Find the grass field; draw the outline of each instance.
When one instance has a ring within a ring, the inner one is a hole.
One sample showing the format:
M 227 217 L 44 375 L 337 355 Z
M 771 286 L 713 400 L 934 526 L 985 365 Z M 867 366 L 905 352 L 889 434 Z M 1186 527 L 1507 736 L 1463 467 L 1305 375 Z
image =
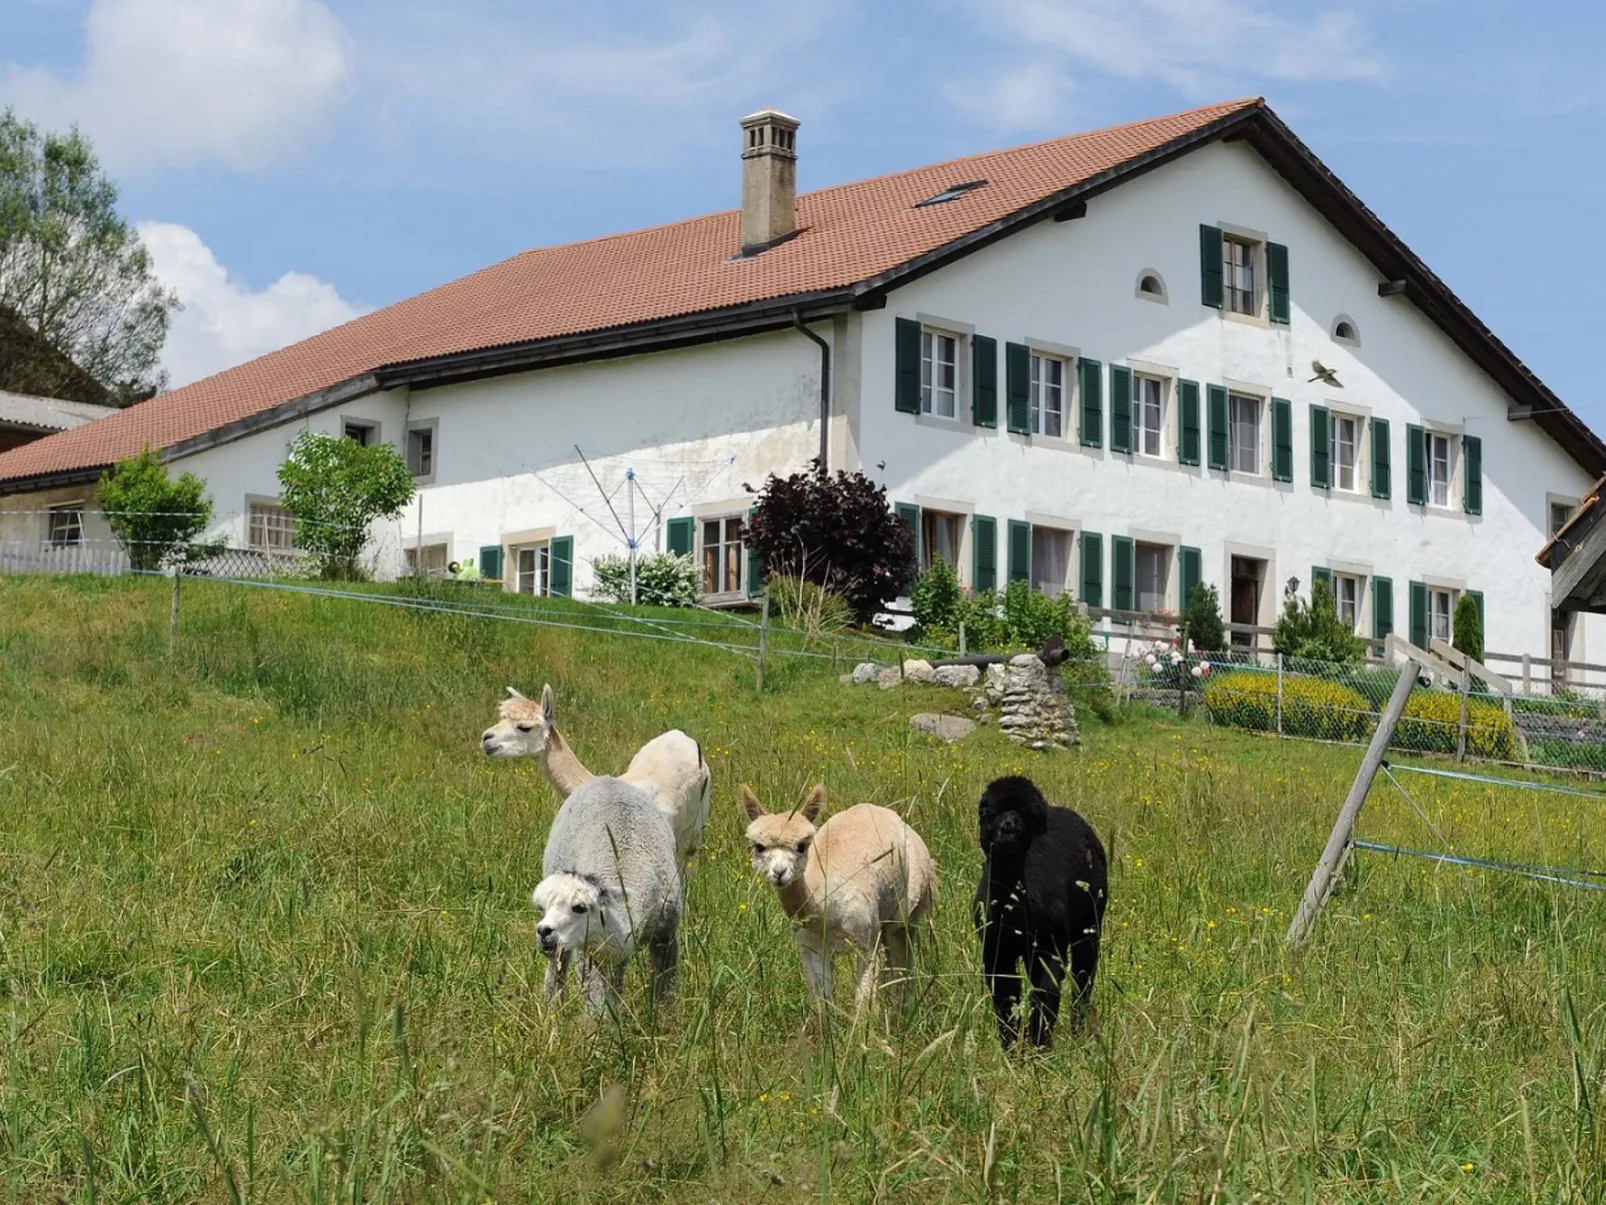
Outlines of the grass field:
M 715 650 L 200 584 L 187 585 L 180 656 L 166 655 L 168 590 L 163 582 L 0 580 L 0 1199 L 27 1201 L 1123 1201 L 1596 1201 L 1604 1198 L 1605 899 L 1593 893 L 1363 854 L 1305 954 L 1287 957 L 1279 944 L 1361 750 L 1265 739 L 1144 712 L 1085 724 L 1082 752 L 1046 758 L 1020 752 L 987 728 L 952 748 L 913 735 L 907 714 L 956 701 L 929 691 L 839 687 L 830 662 L 782 661 L 757 696 L 750 661 Z M 621 768 L 636 745 L 670 725 L 699 736 L 715 770 L 715 817 L 688 895 L 679 1003 L 672 1017 L 647 1017 L 641 968 L 633 969 L 627 1013 L 600 1022 L 544 1009 L 529 898 L 556 798 L 532 762 L 489 763 L 476 745 L 506 684 L 534 690 L 555 684 L 561 726 L 593 770 Z M 794 800 L 821 779 L 835 807 L 868 800 L 897 808 L 928 840 L 944 890 L 912 1010 L 855 1031 L 839 1017 L 811 1027 L 796 951 L 772 893 L 749 873 L 734 788 L 746 780 L 770 803 Z M 1112 896 L 1097 994 L 1102 1034 L 1034 1057 L 1003 1057 L 982 992 L 967 905 L 978 867 L 973 802 L 989 777 L 1021 769 L 1092 820 L 1112 849 Z M 1406 786 L 1457 851 L 1572 866 L 1606 866 L 1606 804 L 1416 778 Z M 1437 839 L 1386 784 L 1374 792 L 1361 835 L 1425 849 Z M 611 1083 L 628 1095 L 613 1163 L 588 1150 L 581 1119 Z

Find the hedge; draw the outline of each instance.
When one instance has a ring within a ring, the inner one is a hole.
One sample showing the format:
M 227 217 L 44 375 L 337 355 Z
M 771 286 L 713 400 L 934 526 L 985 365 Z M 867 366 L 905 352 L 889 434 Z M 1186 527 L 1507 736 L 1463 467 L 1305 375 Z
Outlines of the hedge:
M 1283 734 L 1339 741 L 1357 741 L 1366 739 L 1375 717 L 1364 696 L 1348 686 L 1316 678 L 1285 676 L 1283 680 L 1282 727 Z M 1235 671 L 1211 679 L 1203 695 L 1213 723 L 1256 731 L 1275 731 L 1277 726 L 1277 678 L 1274 674 L 1251 671 Z
M 1416 690 L 1408 698 L 1392 745 L 1400 749 L 1453 754 L 1457 749 L 1461 702 L 1459 694 L 1435 690 Z M 1511 719 L 1500 706 L 1470 700 L 1468 706 L 1467 752 L 1478 757 L 1509 761 L 1519 759 L 1517 734 Z

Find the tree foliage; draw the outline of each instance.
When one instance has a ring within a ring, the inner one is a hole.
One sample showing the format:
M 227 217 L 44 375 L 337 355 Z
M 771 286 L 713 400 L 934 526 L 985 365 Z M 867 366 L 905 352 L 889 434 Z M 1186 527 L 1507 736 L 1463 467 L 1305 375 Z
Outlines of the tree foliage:
M 1308 604 L 1294 595 L 1289 596 L 1275 630 L 1274 648 L 1286 656 L 1346 664 L 1359 662 L 1363 658 L 1365 644 L 1339 618 L 1331 585 L 1325 579 L 1313 580 Z
M 1472 660 L 1482 662 L 1484 654 L 1484 637 L 1481 618 L 1475 601 L 1471 595 L 1463 594 L 1457 603 L 1453 616 L 1452 646 Z
M 1198 582 L 1187 600 L 1182 620 L 1186 627 L 1187 637 L 1195 649 L 1202 652 L 1219 652 L 1225 650 L 1227 645 L 1225 629 L 1220 610 L 1219 596 L 1215 586 Z
M 76 130 L 66 135 L 44 133 L 7 110 L 0 113 L 0 309 L 9 331 L 0 387 L 50 396 L 68 396 L 83 372 L 109 390 L 109 402 L 125 405 L 149 396 L 166 383 L 157 363 L 178 300 L 155 280 L 150 257 L 133 228 L 116 212 L 117 189 L 103 174 L 91 146 Z
M 303 432 L 291 446 L 290 455 L 278 468 L 282 502 L 295 516 L 298 546 L 314 555 L 325 578 L 345 580 L 361 576 L 360 557 L 368 541 L 370 525 L 377 520 L 397 518 L 416 492 L 411 475 L 401 455 L 387 443 L 362 446 L 354 440 L 321 433 Z
M 746 545 L 761 554 L 768 572 L 810 581 L 844 597 L 859 622 L 867 622 L 881 605 L 898 594 L 915 576 L 912 532 L 888 507 L 885 489 L 860 473 L 822 474 L 817 467 L 782 478 L 771 475 L 760 494 L 744 534 Z
M 207 552 L 195 542 L 211 520 L 213 511 L 204 480 L 187 471 L 171 479 L 167 466 L 149 448 L 137 456 L 120 462 L 101 479 L 98 491 L 99 502 L 113 531 L 127 552 L 135 570 L 156 570 Z

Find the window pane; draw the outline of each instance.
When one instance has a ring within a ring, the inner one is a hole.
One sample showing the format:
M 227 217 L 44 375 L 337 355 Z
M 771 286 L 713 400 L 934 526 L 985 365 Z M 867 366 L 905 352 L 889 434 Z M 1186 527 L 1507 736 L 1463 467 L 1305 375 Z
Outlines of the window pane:
M 1166 604 L 1166 570 L 1170 550 L 1160 546 L 1137 544 L 1135 551 L 1137 609 L 1141 611 L 1156 612 L 1164 609 Z
M 1069 533 L 1053 529 L 1033 526 L 1031 539 L 1032 555 L 1032 583 L 1036 589 L 1048 596 L 1056 595 L 1064 590 L 1069 566 Z

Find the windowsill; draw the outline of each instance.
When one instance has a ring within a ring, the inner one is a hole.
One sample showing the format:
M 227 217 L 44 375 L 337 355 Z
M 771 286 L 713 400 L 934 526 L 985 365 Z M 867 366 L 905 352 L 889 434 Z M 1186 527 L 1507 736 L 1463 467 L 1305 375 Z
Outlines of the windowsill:
M 739 591 L 703 594 L 700 599 L 703 605 L 717 608 L 728 607 L 745 604 L 751 601 L 749 597 L 744 591 Z
M 1471 520 L 1481 519 L 1481 515 L 1468 513 L 1463 508 L 1452 506 L 1442 506 L 1431 504 L 1424 504 L 1417 507 L 1425 515 L 1450 519 Z
M 984 433 L 995 428 L 980 426 L 959 417 L 948 418 L 922 412 L 913 415 L 917 425 L 956 433 Z
M 1083 450 L 1083 446 L 1075 440 L 1059 436 L 1050 436 L 1016 432 L 1009 432 L 1012 438 L 1023 445 L 1065 452 L 1074 452 Z M 1096 452 L 1100 449 L 1088 449 Z
M 1391 500 L 1386 498 L 1378 498 L 1372 495 L 1369 490 L 1346 490 L 1335 487 L 1312 487 L 1314 492 L 1324 496 L 1330 500 L 1356 503 L 1379 504 L 1386 507 L 1390 504 Z
M 1252 315 L 1242 314 L 1228 309 L 1223 306 L 1222 315 L 1225 320 L 1251 326 L 1263 328 L 1269 328 L 1271 324 L 1268 318 L 1262 315 Z

